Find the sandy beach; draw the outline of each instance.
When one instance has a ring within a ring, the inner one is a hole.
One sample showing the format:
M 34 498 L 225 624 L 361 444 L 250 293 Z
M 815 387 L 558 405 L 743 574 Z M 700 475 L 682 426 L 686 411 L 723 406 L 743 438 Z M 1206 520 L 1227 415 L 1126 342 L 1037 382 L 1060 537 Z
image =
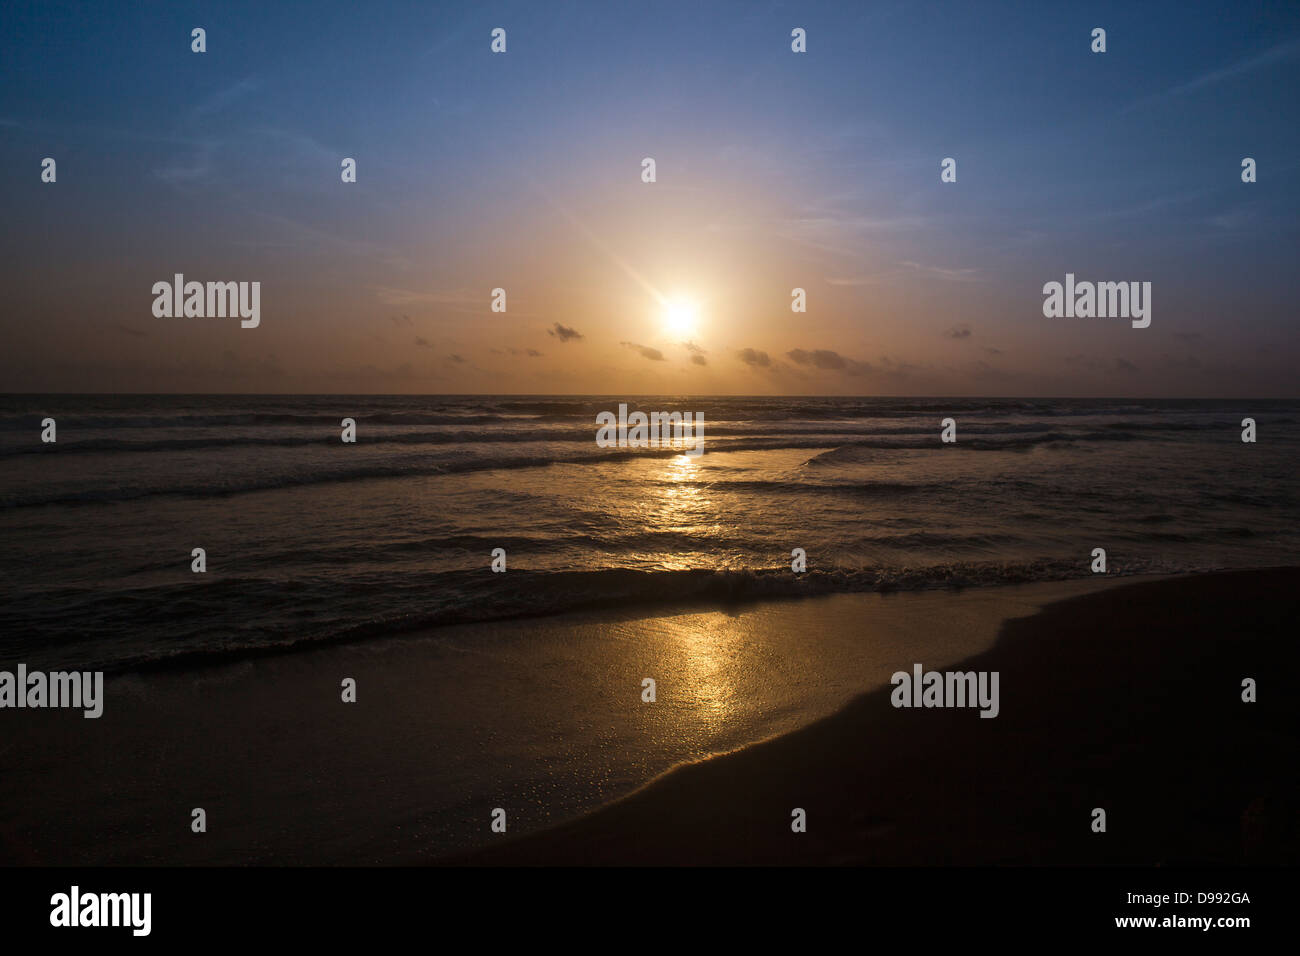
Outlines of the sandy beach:
M 1000 671 L 1003 704 L 998 719 L 982 720 L 970 709 L 894 709 L 887 690 L 864 695 L 831 717 L 773 741 L 676 770 L 629 798 L 572 825 L 454 861 L 484 864 L 1195 864 L 1296 863 L 1300 856 L 1297 828 L 1300 789 L 1295 628 L 1300 572 L 1293 568 L 1136 583 L 1058 602 L 1035 616 L 1008 621 L 995 647 L 961 664 L 962 669 Z M 1259 702 L 1243 704 L 1241 681 L 1259 674 Z M 791 809 L 806 809 L 807 833 L 791 833 Z M 1107 811 L 1106 833 L 1092 832 L 1092 810 Z
M 672 767 L 754 744 L 830 715 L 913 661 L 951 663 L 993 645 L 1002 619 L 1029 614 L 1048 601 L 1106 586 L 1103 580 L 1051 584 L 683 606 L 671 611 L 596 611 L 486 625 L 470 625 L 204 667 L 147 671 L 108 678 L 102 718 L 89 720 L 69 711 L 0 710 L 5 773 L 0 774 L 0 854 L 6 861 L 40 863 L 379 864 L 441 855 L 489 843 L 491 810 L 507 808 L 509 836 L 555 827 L 627 795 Z M 191 810 L 206 809 L 208 832 L 190 833 Z M 642 680 L 657 680 L 657 702 L 642 703 Z M 357 703 L 342 703 L 341 682 L 357 681 Z
M 161 670 L 110 678 L 101 719 L 54 711 L 0 711 L 5 772 L 0 782 L 0 861 L 11 864 L 705 863 L 908 863 L 1226 860 L 1294 853 L 1294 837 L 1277 836 L 1294 803 L 1294 688 L 1279 683 L 1294 672 L 1295 646 L 1281 639 L 1294 620 L 1297 573 L 1290 570 L 1150 581 L 1117 579 L 897 594 L 858 594 L 683 609 L 663 614 L 592 612 L 337 646 L 193 670 Z M 943 668 L 964 661 L 960 667 L 1001 671 L 999 717 L 981 720 L 975 710 L 897 710 L 889 705 L 889 675 L 912 667 Z M 1240 679 L 1262 674 L 1259 704 L 1240 703 Z M 1088 813 L 1099 805 L 1111 815 L 1106 835 L 1090 834 Z M 793 807 L 808 811 L 808 833 L 790 834 Z M 507 834 L 489 830 L 495 807 L 507 810 Z M 191 833 L 191 810 L 206 810 L 207 833 Z M 343 678 L 357 680 L 357 703 L 341 702 Z M 656 702 L 640 699 L 646 676 L 656 680 Z

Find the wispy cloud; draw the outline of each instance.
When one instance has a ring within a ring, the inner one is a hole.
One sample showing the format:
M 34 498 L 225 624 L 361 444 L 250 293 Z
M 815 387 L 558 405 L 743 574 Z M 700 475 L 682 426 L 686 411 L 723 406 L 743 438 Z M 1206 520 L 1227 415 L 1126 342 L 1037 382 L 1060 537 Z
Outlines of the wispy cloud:
M 224 109 L 240 99 L 257 91 L 260 87 L 259 81 L 250 76 L 241 79 L 219 90 L 202 100 L 188 112 L 186 119 L 187 125 L 193 125 L 203 119 Z
M 1254 209 L 1247 208 L 1238 208 L 1226 211 L 1208 218 L 1208 223 L 1217 229 L 1232 232 L 1237 232 L 1247 230 L 1253 231 L 1259 219 Z
M 1126 113 L 1160 102 L 1198 92 L 1228 80 L 1255 72 L 1274 65 L 1290 61 L 1300 55 L 1300 39 L 1292 39 L 1275 45 L 1256 55 L 1244 58 L 1226 66 L 1206 72 L 1188 81 L 1163 91 L 1140 98 L 1124 109 Z
M 652 361 L 667 361 L 661 350 L 631 342 L 624 341 L 619 344 L 636 351 L 643 357 Z
M 846 286 L 850 287 L 874 284 L 880 281 L 881 275 L 870 275 L 839 277 L 826 277 L 825 280 L 830 286 Z
M 874 273 L 854 275 L 828 276 L 824 278 L 827 284 L 838 287 L 852 287 L 874 285 L 906 275 L 911 276 L 919 274 L 929 278 L 951 282 L 976 282 L 985 281 L 977 268 L 949 268 L 909 261 L 902 261 L 894 268 Z
M 187 156 L 176 158 L 171 164 L 154 169 L 154 174 L 157 178 L 171 185 L 191 184 L 206 181 L 214 170 L 213 156 L 218 144 L 214 141 L 200 142 Z
M 926 276 L 944 281 L 963 282 L 981 281 L 978 270 L 973 268 L 947 268 L 908 261 L 903 261 L 901 265 L 916 271 Z
M 471 291 L 466 289 L 418 291 L 384 286 L 375 288 L 377 298 L 386 305 L 399 306 L 424 305 L 451 306 L 453 311 L 482 311 L 485 306 L 484 296 L 475 294 Z
M 928 222 L 923 217 L 814 216 L 810 217 L 781 219 L 773 222 L 771 232 L 779 238 L 816 248 L 856 255 L 861 250 L 849 244 L 871 235 L 890 234 L 923 228 Z
M 186 112 L 177 125 L 176 136 L 190 139 L 191 145 L 184 155 L 172 157 L 166 164 L 153 170 L 156 177 L 174 186 L 189 185 L 207 181 L 220 166 L 214 162 L 214 155 L 223 143 L 222 138 L 210 135 L 211 118 L 241 99 L 257 91 L 260 84 L 253 77 L 245 77 L 214 92 Z

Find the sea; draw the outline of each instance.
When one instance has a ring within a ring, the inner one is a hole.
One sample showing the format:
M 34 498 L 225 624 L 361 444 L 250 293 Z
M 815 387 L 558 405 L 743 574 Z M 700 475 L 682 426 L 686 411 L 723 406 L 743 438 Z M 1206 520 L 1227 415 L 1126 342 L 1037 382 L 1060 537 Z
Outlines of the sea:
M 9 395 L 0 400 L 0 658 L 39 667 L 119 671 L 187 665 L 435 630 L 448 625 L 557 615 L 580 609 L 664 610 L 844 592 L 966 588 L 1090 577 L 1102 548 L 1108 576 L 1164 574 L 1295 564 L 1300 553 L 1300 405 L 1298 401 L 624 396 Z M 634 410 L 702 414 L 705 445 L 698 457 L 674 448 L 604 448 L 597 444 L 597 415 L 622 405 Z M 1245 418 L 1255 420 L 1256 442 L 1241 440 Z M 55 420 L 56 442 L 41 441 L 46 418 Z M 344 418 L 355 421 L 355 442 L 342 442 Z M 940 440 L 945 418 L 955 424 L 955 442 Z M 194 571 L 195 549 L 202 549 L 205 571 Z

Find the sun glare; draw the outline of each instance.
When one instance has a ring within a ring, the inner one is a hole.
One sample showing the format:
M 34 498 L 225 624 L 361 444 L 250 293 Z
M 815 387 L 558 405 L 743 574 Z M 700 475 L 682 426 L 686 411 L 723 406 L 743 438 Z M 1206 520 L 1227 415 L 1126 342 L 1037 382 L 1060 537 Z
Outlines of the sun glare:
M 673 337 L 682 338 L 691 338 L 697 334 L 697 307 L 692 303 L 680 300 L 665 303 L 662 317 L 665 332 Z

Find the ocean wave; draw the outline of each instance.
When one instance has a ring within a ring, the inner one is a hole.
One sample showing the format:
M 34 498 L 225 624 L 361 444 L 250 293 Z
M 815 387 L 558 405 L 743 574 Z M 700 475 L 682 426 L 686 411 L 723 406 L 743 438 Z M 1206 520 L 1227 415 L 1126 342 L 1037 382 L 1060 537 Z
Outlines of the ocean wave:
M 109 453 L 143 454 L 226 448 L 329 446 L 339 442 L 339 418 L 316 423 L 313 432 L 284 434 L 205 434 L 132 437 L 128 434 L 102 435 L 80 430 L 79 422 L 62 425 L 62 440 L 53 448 L 34 440 L 0 445 L 0 457 L 40 454 Z M 534 420 L 523 430 L 513 421 L 506 427 L 491 427 L 502 422 L 489 416 L 474 420 L 459 418 L 418 424 L 445 426 L 441 431 L 375 431 L 366 429 L 388 416 L 358 419 L 359 446 L 401 445 L 520 444 L 543 442 L 583 443 L 593 441 L 597 430 L 594 421 L 572 422 L 562 427 L 547 427 Z M 859 425 L 840 423 L 806 424 L 790 423 L 775 433 L 769 423 L 705 422 L 705 439 L 744 438 L 798 447 L 802 444 L 857 444 L 863 447 L 924 447 L 939 432 L 932 425 Z M 1065 441 L 1125 441 L 1132 433 L 1189 430 L 1179 425 L 1113 428 L 1072 431 L 1051 430 L 1043 423 L 969 423 L 961 426 L 961 442 L 979 448 L 1013 447 Z M 469 430 L 460 427 L 468 422 L 480 426 Z
M 0 499 L 0 508 L 18 508 L 58 504 L 92 504 L 161 496 L 215 497 L 302 486 L 381 479 L 548 467 L 558 465 L 584 466 L 643 458 L 669 458 L 681 455 L 680 449 L 663 448 L 594 450 L 569 454 L 559 450 L 512 455 L 474 455 L 430 459 L 413 457 L 395 458 L 385 464 L 370 462 L 339 466 L 318 464 L 296 472 L 256 475 L 227 480 L 189 481 L 182 479 L 130 485 L 46 489 L 10 492 Z M 1064 447 L 1077 442 L 1115 442 L 1135 440 L 1136 436 L 1121 432 L 1095 431 L 1079 434 L 1055 432 L 998 439 L 968 438 L 949 445 L 935 440 L 885 440 L 869 438 L 836 443 L 836 447 L 805 461 L 804 467 L 859 463 L 872 460 L 882 451 L 925 453 L 1025 452 L 1040 448 Z M 709 438 L 706 431 L 705 456 L 731 452 L 789 450 L 826 447 L 827 435 L 727 438 Z M 45 454 L 58 455 L 61 446 L 43 446 Z
M 133 415 L 56 415 L 61 430 L 128 430 L 172 428 L 199 428 L 273 426 L 318 427 L 336 430 L 343 416 L 380 425 L 463 425 L 505 423 L 518 423 L 518 417 L 487 413 L 457 414 L 438 414 L 419 412 L 380 412 L 361 414 L 350 408 L 346 398 L 340 398 L 335 412 L 235 412 L 215 414 Z M 0 430 L 24 430 L 39 431 L 40 418 L 50 413 L 0 416 Z
M 795 599 L 841 593 L 983 587 L 1089 577 L 1088 567 L 1078 561 L 1043 559 L 1021 562 L 955 562 L 913 566 L 818 570 L 796 575 L 787 569 L 646 571 L 630 569 L 540 572 L 514 569 L 502 576 L 486 570 L 350 576 L 344 583 L 333 576 L 302 576 L 291 582 L 279 578 L 237 577 L 218 579 L 199 586 L 173 584 L 111 592 L 71 588 L 29 593 L 22 604 L 0 610 L 1 651 L 19 634 L 41 632 L 41 647 L 25 651 L 32 666 L 74 664 L 113 672 L 202 663 L 310 649 L 333 643 L 363 641 L 444 627 L 588 611 L 626 610 L 649 606 L 679 610 L 773 599 Z M 1199 570 L 1143 562 L 1112 571 L 1116 575 Z M 372 596 L 383 589 L 386 612 L 375 615 Z M 240 609 L 238 619 L 228 618 L 232 607 Z M 97 635 L 93 644 L 84 646 L 88 633 Z

